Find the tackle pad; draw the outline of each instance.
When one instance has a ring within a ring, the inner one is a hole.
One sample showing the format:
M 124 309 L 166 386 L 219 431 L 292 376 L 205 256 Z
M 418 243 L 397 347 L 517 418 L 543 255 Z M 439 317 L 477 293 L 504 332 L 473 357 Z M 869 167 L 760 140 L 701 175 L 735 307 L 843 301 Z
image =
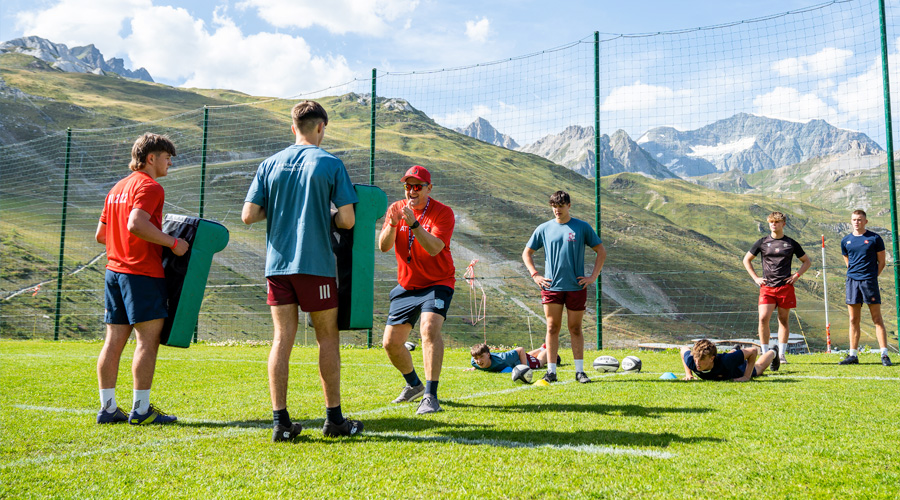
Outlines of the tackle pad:
M 183 239 L 190 244 L 189 251 L 182 256 L 177 256 L 167 247 L 163 252 L 163 264 L 168 295 L 168 314 L 161 335 L 161 344 L 174 347 L 188 348 L 193 337 L 212 261 L 213 255 L 225 248 L 229 240 L 229 233 L 223 224 L 195 217 L 167 214 L 163 221 L 162 231 L 174 237 Z
M 353 184 L 359 200 L 354 206 L 355 214 L 355 223 L 352 229 L 340 229 L 332 224 L 332 247 L 336 257 L 336 264 L 338 291 L 338 330 L 370 329 L 373 325 L 375 244 L 377 228 L 375 221 L 383 216 L 387 208 L 387 195 L 379 188 L 371 185 Z

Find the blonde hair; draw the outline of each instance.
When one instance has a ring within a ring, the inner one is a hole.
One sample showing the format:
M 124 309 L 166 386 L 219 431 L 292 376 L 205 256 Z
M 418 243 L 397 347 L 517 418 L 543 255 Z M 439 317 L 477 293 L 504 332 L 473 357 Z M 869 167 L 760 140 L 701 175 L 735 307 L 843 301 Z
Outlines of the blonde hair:
M 786 218 L 784 214 L 780 212 L 776 211 L 774 211 L 769 214 L 767 218 L 767 222 L 786 222 Z

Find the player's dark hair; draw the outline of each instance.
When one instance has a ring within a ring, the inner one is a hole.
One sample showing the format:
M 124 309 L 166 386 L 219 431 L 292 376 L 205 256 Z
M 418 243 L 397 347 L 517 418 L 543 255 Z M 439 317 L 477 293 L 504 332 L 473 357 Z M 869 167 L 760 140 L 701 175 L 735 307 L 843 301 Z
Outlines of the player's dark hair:
M 485 353 L 489 353 L 490 351 L 489 347 L 484 343 L 473 346 L 470 351 L 470 355 L 474 358 L 481 356 Z
M 852 215 L 860 215 L 867 219 L 867 215 L 865 211 L 860 209 L 859 209 L 852 211 Z
M 138 171 L 142 169 L 146 166 L 146 162 L 148 154 L 166 152 L 172 156 L 176 156 L 176 151 L 173 142 L 166 136 L 148 132 L 137 138 L 133 145 L 131 153 L 131 160 L 128 167 L 133 171 Z
M 328 116 L 326 110 L 318 102 L 306 100 L 299 103 L 294 106 L 291 113 L 292 117 L 292 121 L 295 127 L 302 132 L 306 133 L 310 132 L 321 122 L 328 125 Z
M 704 358 L 711 356 L 716 356 L 717 352 L 716 344 L 707 339 L 701 339 L 692 346 L 691 351 L 692 356 L 696 362 Z
M 560 190 L 551 195 L 549 203 L 552 206 L 566 205 L 571 203 L 569 194 L 567 192 Z

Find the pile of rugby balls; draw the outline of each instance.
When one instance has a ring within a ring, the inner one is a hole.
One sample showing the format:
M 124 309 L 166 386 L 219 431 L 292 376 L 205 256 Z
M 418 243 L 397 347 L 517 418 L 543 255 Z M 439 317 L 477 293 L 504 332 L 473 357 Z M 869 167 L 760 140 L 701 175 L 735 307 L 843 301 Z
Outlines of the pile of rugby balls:
M 513 382 L 523 384 L 531 384 L 533 380 L 533 370 L 527 365 L 523 364 L 519 364 L 512 369 L 511 376 Z
M 602 373 L 613 373 L 617 371 L 620 366 L 619 362 L 614 356 L 604 355 L 594 359 L 593 365 L 594 369 Z M 628 356 L 622 360 L 621 367 L 624 373 L 636 373 L 641 371 L 642 367 L 642 363 L 640 359 L 635 356 Z

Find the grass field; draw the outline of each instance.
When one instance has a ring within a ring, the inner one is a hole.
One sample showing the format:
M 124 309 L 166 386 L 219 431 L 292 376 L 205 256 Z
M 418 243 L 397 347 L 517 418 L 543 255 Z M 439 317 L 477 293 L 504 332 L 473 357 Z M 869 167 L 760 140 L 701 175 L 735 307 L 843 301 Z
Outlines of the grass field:
M 514 385 L 505 374 L 462 372 L 470 360 L 464 350 L 448 350 L 440 390 L 444 413 L 417 418 L 414 405 L 391 405 L 403 382 L 380 349 L 343 349 L 343 409 L 366 424 L 363 436 L 331 441 L 322 437 L 323 401 L 316 372 L 316 349 L 296 347 L 292 360 L 288 407 L 306 429 L 296 442 L 272 444 L 266 374 L 267 346 L 194 346 L 187 350 L 161 348 L 153 396 L 156 405 L 179 416 L 178 425 L 163 427 L 99 426 L 94 423 L 97 401 L 95 365 L 99 342 L 3 341 L 0 345 L 0 498 L 474 498 L 624 498 L 896 498 L 900 477 L 896 397 L 900 368 L 883 368 L 874 354 L 862 355 L 862 366 L 839 367 L 837 355 L 794 356 L 780 372 L 744 384 L 658 380 L 663 371 L 681 374 L 677 353 L 604 351 L 620 358 L 637 353 L 645 364 L 641 374 L 593 375 L 595 384 L 575 384 L 571 361 L 560 368 L 561 383 L 548 387 Z M 118 394 L 119 403 L 130 406 L 132 343 L 124 354 Z M 421 354 L 417 349 L 413 357 L 421 373 Z

